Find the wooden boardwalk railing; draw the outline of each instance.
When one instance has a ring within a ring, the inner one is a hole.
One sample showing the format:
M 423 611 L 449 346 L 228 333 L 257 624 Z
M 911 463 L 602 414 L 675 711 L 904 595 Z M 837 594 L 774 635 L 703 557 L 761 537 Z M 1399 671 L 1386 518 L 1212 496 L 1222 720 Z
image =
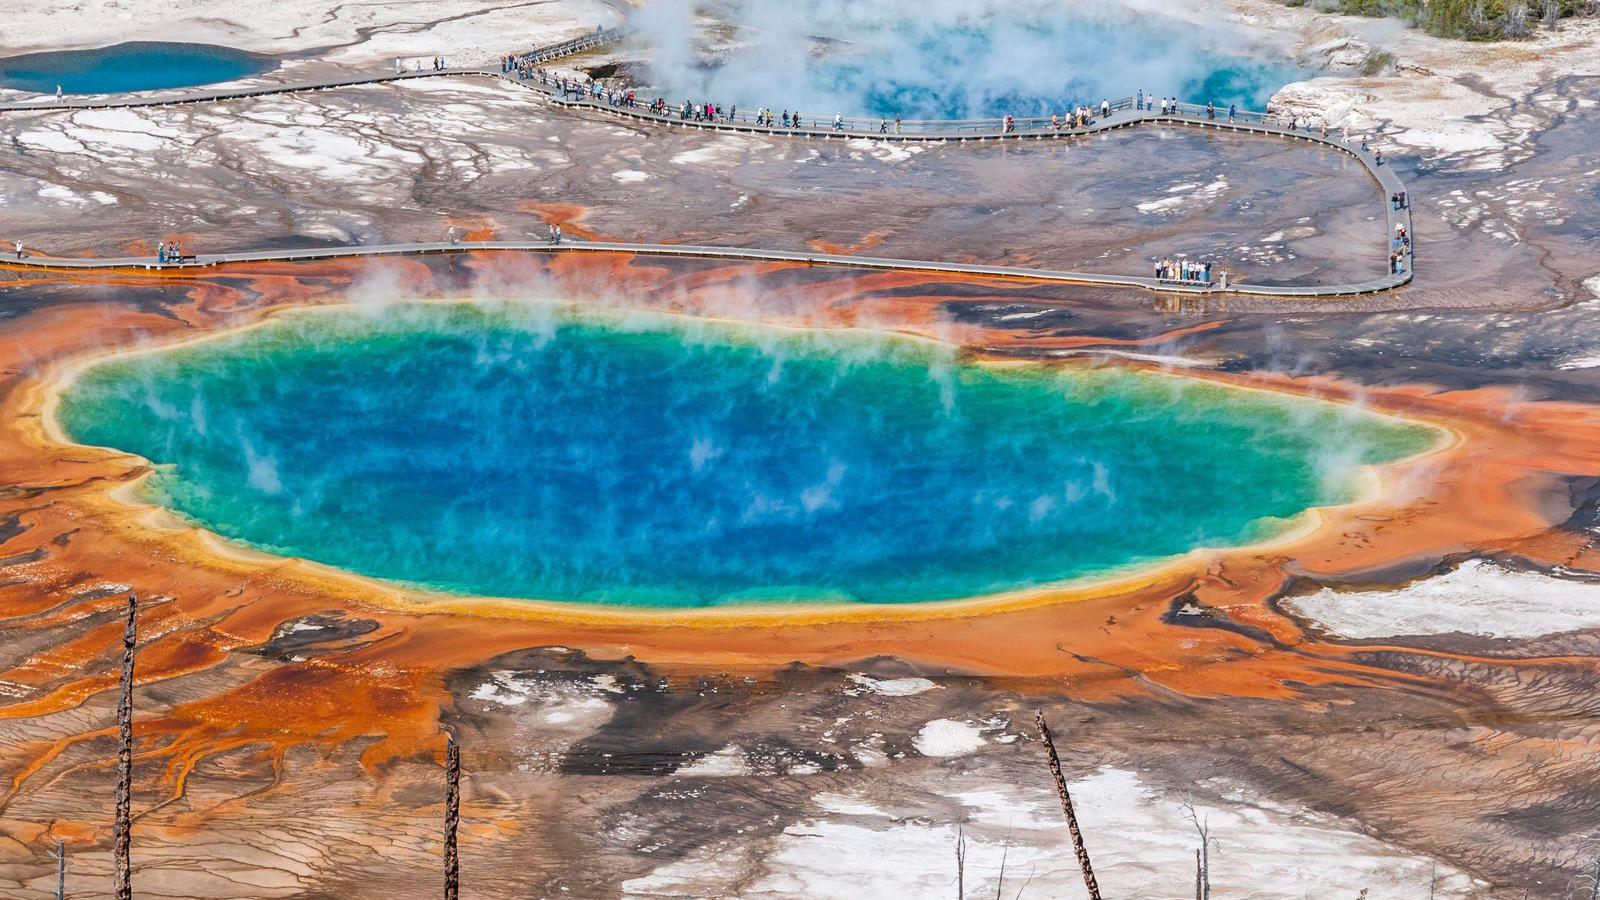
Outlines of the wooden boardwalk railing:
M 99 258 L 60 258 L 27 253 L 18 258 L 0 255 L 0 266 L 74 270 L 206 267 L 238 262 L 324 259 L 493 250 L 554 253 L 630 253 L 655 256 L 769 261 L 1131 287 L 1190 294 L 1220 293 L 1291 297 L 1335 297 L 1388 291 L 1412 281 L 1415 240 L 1409 202 L 1396 210 L 1389 197 L 1406 191 L 1398 175 L 1373 153 L 1338 138 L 1273 122 L 1265 113 L 1245 112 L 1229 117 L 1226 111 L 1185 104 L 1170 112 L 1138 108 L 1131 97 L 1111 104 L 1111 113 L 1079 128 L 1059 127 L 1046 118 L 902 121 L 893 127 L 883 118 L 802 119 L 791 127 L 764 124 L 752 114 L 703 120 L 682 117 L 675 108 L 661 113 L 587 86 L 575 91 L 543 76 L 527 78 L 493 68 L 448 68 L 295 83 L 269 83 L 135 96 L 107 95 L 0 104 L 0 113 L 148 107 L 211 102 L 448 76 L 494 77 L 536 92 L 559 106 L 672 128 L 754 134 L 788 139 L 966 143 L 1076 139 L 1120 129 L 1142 127 L 1179 127 L 1280 138 L 1328 147 L 1356 159 L 1381 190 L 1387 228 L 1384 253 L 1399 225 L 1412 240 L 1404 249 L 1402 271 L 1384 274 L 1361 282 L 1308 286 L 1284 286 L 1240 282 L 1223 285 L 1162 280 L 1151 277 L 725 247 L 606 242 L 489 241 L 427 242 L 203 254 L 179 263 L 159 263 L 155 257 Z M 620 40 L 618 31 L 600 31 L 526 53 L 522 58 L 542 63 Z

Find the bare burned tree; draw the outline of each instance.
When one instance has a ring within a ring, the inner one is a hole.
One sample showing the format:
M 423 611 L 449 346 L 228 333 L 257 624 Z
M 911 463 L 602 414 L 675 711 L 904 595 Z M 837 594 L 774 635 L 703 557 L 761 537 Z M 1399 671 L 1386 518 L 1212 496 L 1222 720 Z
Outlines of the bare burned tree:
M 1048 762 L 1067 821 L 1070 835 L 1090 900 L 1100 900 L 1101 896 L 1088 853 L 1084 844 L 1074 808 L 1051 733 L 1041 711 L 1036 711 L 1036 722 L 1048 756 Z
M 118 708 L 119 740 L 117 755 L 117 780 L 115 792 L 115 817 L 113 841 L 114 871 L 114 895 L 117 900 L 132 900 L 131 873 L 131 792 L 133 744 L 133 695 L 136 643 L 137 597 L 131 591 L 127 598 L 127 613 Z
M 996 890 L 995 900 L 1003 900 L 1002 895 L 1004 884 L 1005 874 L 1009 853 L 1010 834 L 1008 833 L 1002 847 L 1002 853 Z
M 58 839 L 51 854 L 57 864 L 57 882 L 55 896 L 57 900 L 65 900 L 65 886 L 66 864 L 65 845 L 64 841 Z
M 1197 900 L 1210 900 L 1211 885 L 1210 880 L 1209 853 L 1211 842 L 1208 818 L 1200 817 L 1191 800 L 1185 800 L 1182 804 L 1185 814 L 1195 829 L 1200 839 L 1200 846 L 1197 850 Z
M 460 779 L 460 761 L 459 748 L 452 736 L 447 736 L 446 759 L 446 798 L 444 844 L 444 863 L 445 873 L 444 900 L 459 900 L 459 864 L 457 842 L 457 831 L 459 819 Z
M 1012 900 L 1020 900 L 1023 894 L 1031 883 L 1035 874 L 1035 867 L 1030 867 L 1029 873 L 1027 878 L 1014 896 Z
M 957 870 L 958 894 L 958 900 L 965 900 L 964 883 L 964 871 L 966 852 L 966 845 L 963 831 L 959 826 L 955 851 Z

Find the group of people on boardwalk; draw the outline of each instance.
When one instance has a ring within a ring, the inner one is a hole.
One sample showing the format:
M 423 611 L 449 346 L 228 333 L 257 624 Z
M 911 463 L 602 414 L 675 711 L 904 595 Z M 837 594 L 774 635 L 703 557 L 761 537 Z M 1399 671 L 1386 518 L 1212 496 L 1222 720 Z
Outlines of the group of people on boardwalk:
M 673 117 L 685 122 L 720 124 L 744 124 L 788 130 L 872 131 L 872 124 L 849 121 L 839 112 L 830 120 L 812 120 L 807 124 L 800 112 L 785 109 L 775 115 L 769 107 L 758 107 L 754 113 L 740 118 L 737 106 L 686 99 L 675 104 L 659 97 L 647 102 L 640 100 L 633 89 L 612 87 L 592 78 L 554 73 L 542 67 L 536 54 L 509 54 L 500 58 L 500 71 L 521 80 L 537 82 L 567 99 L 589 99 L 614 108 L 641 109 L 656 116 Z M 1098 106 L 1087 104 L 1074 106 L 1068 114 L 1054 113 L 1049 116 L 1050 131 L 1083 130 L 1111 117 L 1118 107 L 1104 98 Z M 1158 97 L 1141 89 L 1131 102 L 1136 111 L 1180 116 L 1186 110 L 1177 97 Z M 877 134 L 904 134 L 904 122 L 899 115 L 878 117 Z M 1192 104 L 1192 112 L 1215 122 L 1224 111 L 1214 102 L 1207 102 L 1203 108 Z M 999 122 L 1002 133 L 1011 134 L 1019 130 L 1015 116 L 1006 113 Z M 1225 112 L 1228 123 L 1237 123 L 1241 114 L 1236 104 L 1229 103 Z M 1042 120 L 1036 120 L 1035 128 L 1043 128 Z
M 1183 113 L 1182 103 L 1175 97 L 1157 97 L 1142 90 L 1136 93 L 1134 102 L 1136 111 L 1144 111 L 1155 112 L 1159 110 L 1160 115 L 1178 115 Z M 1205 115 L 1208 120 L 1214 121 L 1218 118 L 1219 109 L 1214 101 L 1207 101 L 1205 108 Z M 1236 104 L 1229 103 L 1227 110 L 1227 122 L 1232 123 L 1237 121 L 1239 112 Z
M 1083 105 L 1076 107 L 1064 117 L 1052 114 L 1050 118 L 1050 128 L 1054 131 L 1059 131 L 1064 127 L 1068 129 L 1080 129 L 1092 126 L 1095 121 L 1095 113 L 1092 106 Z M 1101 106 L 1101 118 L 1108 118 L 1111 113 L 1111 106 L 1109 101 L 1103 100 Z M 1007 132 L 1014 130 L 1014 126 L 1010 125 L 1011 118 L 1008 114 L 1007 119 L 1008 123 Z
M 1411 239 L 1404 224 L 1397 223 L 1395 227 L 1395 233 L 1390 242 L 1390 253 L 1389 258 L 1390 274 L 1398 275 L 1404 272 L 1411 249 Z
M 1192 260 L 1184 257 L 1164 257 L 1155 263 L 1155 279 L 1161 282 L 1180 283 L 1210 286 L 1216 283 L 1226 288 L 1227 270 L 1216 269 L 1217 282 L 1213 280 L 1213 264 L 1209 261 Z
M 163 264 L 183 261 L 191 257 L 186 257 L 179 242 L 162 240 L 156 243 L 156 254 L 158 263 Z
M 435 56 L 430 59 L 430 66 L 432 71 L 437 72 L 447 71 L 448 65 L 443 57 Z M 395 69 L 397 73 L 404 73 L 406 70 L 406 60 L 398 57 L 394 61 Z M 413 59 L 413 71 L 421 71 L 421 59 Z

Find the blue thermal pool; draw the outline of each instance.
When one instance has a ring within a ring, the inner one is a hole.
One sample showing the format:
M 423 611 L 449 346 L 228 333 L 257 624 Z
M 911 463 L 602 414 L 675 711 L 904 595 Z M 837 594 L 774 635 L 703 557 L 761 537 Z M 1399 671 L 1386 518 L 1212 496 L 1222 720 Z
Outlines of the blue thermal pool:
M 271 57 L 215 45 L 163 42 L 131 42 L 97 49 L 41 52 L 0 59 L 0 87 L 50 94 L 60 87 L 65 94 L 92 94 L 142 91 L 206 85 L 236 80 L 269 71 L 278 63 Z
M 1276 534 L 1308 507 L 1350 500 L 1362 465 L 1416 454 L 1435 441 L 1435 431 L 1332 405 L 1148 374 L 969 364 L 948 347 L 877 334 L 799 331 L 642 315 L 580 315 L 564 307 L 418 304 L 372 313 L 329 309 L 279 317 L 260 327 L 175 349 L 118 357 L 89 368 L 62 394 L 57 420 L 76 441 L 130 451 L 156 463 L 148 498 L 237 542 L 371 576 L 459 593 L 652 607 L 693 607 L 735 602 L 835 601 L 898 603 L 979 595 L 1113 572 L 1201 547 L 1250 542 Z
M 1138 92 L 1261 110 L 1277 88 L 1313 75 L 1280 52 L 1241 40 L 1241 31 L 1125 8 L 1115 3 L 1084 4 L 1048 13 L 1032 6 L 997 2 L 844 4 L 829 0 L 740 4 L 738 43 L 706 65 L 676 36 L 695 32 L 691 24 L 658 22 L 659 14 L 640 20 L 637 40 L 649 44 L 654 81 L 672 96 L 737 105 L 742 109 L 800 110 L 810 118 L 827 119 L 837 112 L 917 119 L 985 118 L 1003 115 L 1040 116 L 1066 112 L 1071 106 L 1133 96 Z

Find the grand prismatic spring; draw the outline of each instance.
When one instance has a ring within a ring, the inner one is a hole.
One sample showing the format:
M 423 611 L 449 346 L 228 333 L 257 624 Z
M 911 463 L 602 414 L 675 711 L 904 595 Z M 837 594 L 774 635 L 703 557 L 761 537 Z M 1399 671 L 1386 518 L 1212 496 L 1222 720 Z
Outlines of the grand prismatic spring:
M 978 596 L 1096 574 L 1206 546 L 1246 542 L 1273 535 L 1306 508 L 1351 499 L 1357 467 L 1422 452 L 1437 439 L 1428 429 L 1399 427 L 1331 404 L 1303 407 L 1279 398 L 1126 373 L 986 369 L 953 360 L 947 348 L 847 335 L 741 333 L 727 327 L 607 323 L 481 313 L 474 308 L 414 307 L 376 316 L 358 314 L 275 322 L 237 337 L 102 366 L 84 375 L 65 396 L 60 419 L 75 440 L 135 452 L 156 463 L 155 497 L 216 532 L 268 550 L 377 576 L 476 594 L 673 607 L 751 600 L 905 602 Z
M 1268 0 L 871 4 L 760 0 L 332 5 L 303 0 L 225 9 L 24 0 L 0 25 L 0 656 L 0 897 L 377 898 L 1590 897 L 1596 888 L 1594 703 L 1600 620 L 1600 70 L 1594 3 L 1291 4 Z

